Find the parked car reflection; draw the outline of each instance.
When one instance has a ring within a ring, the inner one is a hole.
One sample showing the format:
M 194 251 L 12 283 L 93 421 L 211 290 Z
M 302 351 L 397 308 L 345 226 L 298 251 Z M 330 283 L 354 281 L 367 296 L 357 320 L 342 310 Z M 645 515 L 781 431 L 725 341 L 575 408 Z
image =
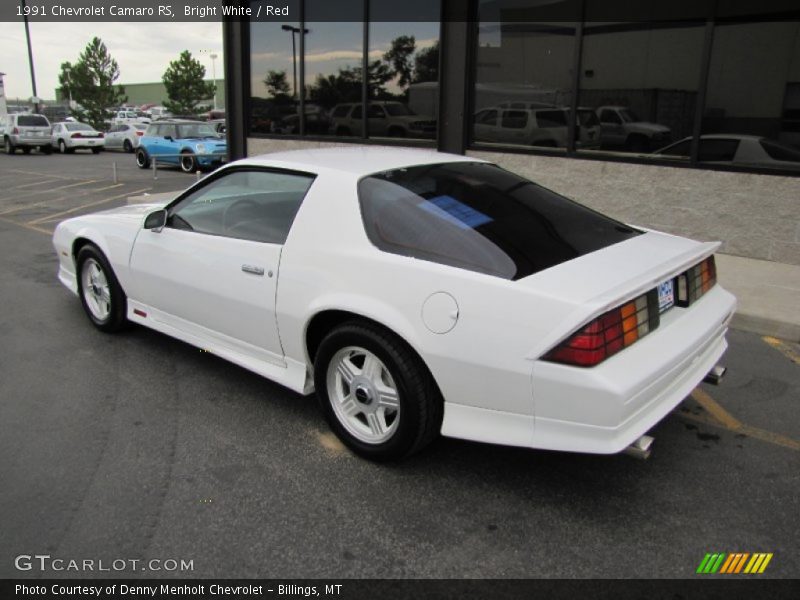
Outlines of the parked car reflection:
M 739 134 L 709 134 L 701 136 L 699 145 L 698 158 L 700 162 L 760 168 L 775 168 L 800 170 L 800 151 L 765 137 Z M 666 158 L 689 161 L 692 137 L 688 137 L 656 151 L 652 155 Z

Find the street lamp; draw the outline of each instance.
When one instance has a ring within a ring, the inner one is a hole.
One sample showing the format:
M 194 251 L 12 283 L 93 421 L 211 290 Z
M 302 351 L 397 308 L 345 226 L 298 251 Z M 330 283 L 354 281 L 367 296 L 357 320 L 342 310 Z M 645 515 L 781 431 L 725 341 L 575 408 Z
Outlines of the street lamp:
M 71 69 L 66 66 L 64 70 L 68 88 L 69 100 L 69 105 L 71 111 L 73 107 L 72 91 L 71 88 Z
M 297 98 L 297 76 L 296 53 L 296 49 L 295 34 L 301 32 L 301 28 L 288 25 L 282 25 L 281 29 L 284 31 L 289 31 L 292 35 L 293 63 L 293 98 Z M 302 31 L 305 35 L 309 33 L 309 29 L 303 28 Z
M 214 89 L 213 104 L 214 110 L 217 110 L 217 85 L 215 67 L 215 60 L 217 59 L 218 55 L 214 53 L 210 54 L 210 58 L 212 62 L 212 73 Z

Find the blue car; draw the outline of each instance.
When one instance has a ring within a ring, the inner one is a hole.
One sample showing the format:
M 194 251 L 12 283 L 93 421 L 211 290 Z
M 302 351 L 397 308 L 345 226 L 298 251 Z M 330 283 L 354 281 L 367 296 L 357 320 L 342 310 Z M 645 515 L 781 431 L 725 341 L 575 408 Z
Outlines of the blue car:
M 144 170 L 154 162 L 178 165 L 184 172 L 191 173 L 201 169 L 208 169 L 218 166 L 227 160 L 227 148 L 225 139 L 208 123 L 188 120 L 170 119 L 151 123 L 140 140 L 136 155 L 137 165 Z

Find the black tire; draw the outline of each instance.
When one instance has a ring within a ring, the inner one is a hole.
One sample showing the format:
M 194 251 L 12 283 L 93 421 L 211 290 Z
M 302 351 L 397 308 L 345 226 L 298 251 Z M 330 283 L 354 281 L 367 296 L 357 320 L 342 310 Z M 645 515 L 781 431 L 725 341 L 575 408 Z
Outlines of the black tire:
M 4 149 L 6 154 L 9 155 L 14 155 L 16 151 L 16 148 L 8 137 L 4 137 Z
M 399 127 L 390 127 L 387 133 L 389 137 L 398 138 L 402 138 L 406 137 L 406 131 Z
M 123 144 L 123 148 L 124 152 L 128 153 L 132 153 L 134 150 L 130 140 L 126 139 L 125 139 Z
M 432 442 L 440 432 L 443 414 L 443 401 L 433 378 L 420 358 L 405 342 L 389 331 L 370 323 L 359 321 L 350 321 L 336 327 L 321 342 L 314 361 L 315 385 L 321 410 L 331 428 L 345 445 L 358 454 L 368 459 L 380 462 L 398 460 L 416 453 Z M 378 444 L 366 443 L 349 432 L 339 419 L 331 404 L 333 400 L 328 390 L 328 368 L 338 351 L 349 347 L 355 347 L 367 350 L 382 362 L 395 384 L 400 408 L 397 427 L 388 439 Z
M 352 136 L 352 132 L 351 131 L 348 127 L 341 126 L 336 128 L 336 136 L 344 137 L 347 136 Z
M 52 146 L 48 145 L 44 146 L 40 146 L 39 148 L 40 152 L 44 153 L 44 154 L 48 155 L 52 154 Z
M 95 154 L 99 154 L 101 150 L 101 148 L 97 147 L 93 147 L 95 148 L 91 148 L 92 153 Z
M 194 173 L 197 169 L 197 161 L 196 157 L 192 152 L 188 151 L 183 151 L 180 157 L 179 162 L 181 170 L 186 173 Z
M 78 293 L 83 307 L 86 314 L 95 327 L 104 332 L 115 332 L 124 327 L 127 322 L 126 316 L 127 312 L 127 298 L 105 256 L 94 244 L 87 244 L 81 248 L 77 255 L 76 266 Z M 110 306 L 107 317 L 101 319 L 93 313 L 87 302 L 83 281 L 84 277 L 84 267 L 92 260 L 102 271 L 105 276 L 109 288 Z
M 32 149 L 31 147 L 27 147 L 27 146 L 22 148 L 23 153 L 27 155 L 31 153 Z
M 138 167 L 142 169 L 146 169 L 150 167 L 151 160 L 147 152 L 143 148 L 139 148 L 136 152 L 136 163 Z
M 67 148 L 65 143 L 63 139 L 58 140 L 58 148 L 60 153 L 65 154 L 67 153 Z

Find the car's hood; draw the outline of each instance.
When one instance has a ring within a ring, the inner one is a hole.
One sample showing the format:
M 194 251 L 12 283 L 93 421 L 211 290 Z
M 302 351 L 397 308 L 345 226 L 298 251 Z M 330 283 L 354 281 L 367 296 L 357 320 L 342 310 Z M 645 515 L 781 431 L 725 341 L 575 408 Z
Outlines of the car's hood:
M 141 220 L 148 214 L 165 206 L 174 198 L 176 194 L 166 194 L 167 197 L 155 199 L 151 202 L 140 204 L 127 205 L 95 213 L 90 216 L 98 217 L 130 219 Z

